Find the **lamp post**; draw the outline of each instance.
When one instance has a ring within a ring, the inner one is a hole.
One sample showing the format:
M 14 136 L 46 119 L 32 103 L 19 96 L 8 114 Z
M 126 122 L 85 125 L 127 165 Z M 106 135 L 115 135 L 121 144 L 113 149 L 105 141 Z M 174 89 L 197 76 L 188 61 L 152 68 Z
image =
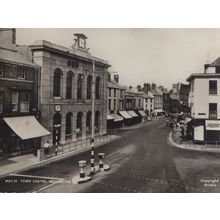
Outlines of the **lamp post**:
M 90 175 L 94 175 L 95 173 L 95 160 L 94 143 L 94 142 L 95 124 L 94 126 L 95 118 L 95 62 L 93 58 L 93 62 L 92 79 L 92 121 L 91 138 L 91 168 Z

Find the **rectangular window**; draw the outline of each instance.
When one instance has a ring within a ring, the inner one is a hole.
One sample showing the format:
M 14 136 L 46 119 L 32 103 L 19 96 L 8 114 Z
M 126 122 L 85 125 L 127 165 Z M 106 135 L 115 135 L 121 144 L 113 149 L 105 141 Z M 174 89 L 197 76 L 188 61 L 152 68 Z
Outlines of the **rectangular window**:
M 116 97 L 116 89 L 114 89 L 114 97 Z
M 211 94 L 217 94 L 217 80 L 210 80 L 209 83 L 209 94 L 213 95 Z
M 124 91 L 120 90 L 120 98 L 123 98 L 123 92 Z
M 18 111 L 18 92 L 12 92 L 12 112 L 14 112 Z
M 139 99 L 139 107 L 141 107 L 141 99 Z
M 109 97 L 111 97 L 111 88 L 109 88 Z
M 109 110 L 111 110 L 111 99 L 109 99 Z
M 17 77 L 19 79 L 25 79 L 26 78 L 26 74 L 27 70 L 26 69 L 18 68 Z
M 209 118 L 212 119 L 217 119 L 217 103 L 209 103 Z
M 30 97 L 28 92 L 21 92 L 20 94 L 19 92 L 20 104 L 20 112 L 29 112 L 30 106 Z
M 0 65 L 0 77 L 3 77 L 4 75 L 4 64 L 2 62 Z
M 3 94 L 4 93 L 0 92 L 0 113 L 3 113 Z
M 114 100 L 114 110 L 116 110 L 116 100 Z

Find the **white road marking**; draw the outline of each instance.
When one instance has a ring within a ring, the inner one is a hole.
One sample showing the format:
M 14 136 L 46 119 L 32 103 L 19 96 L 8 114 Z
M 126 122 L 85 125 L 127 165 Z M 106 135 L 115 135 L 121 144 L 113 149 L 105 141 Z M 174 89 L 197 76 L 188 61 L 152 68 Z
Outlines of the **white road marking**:
M 62 180 L 62 178 L 55 177 L 51 177 L 39 176 L 30 175 L 16 174 L 12 174 L 14 173 L 8 175 L 13 176 L 23 177 L 34 178 L 44 179 L 57 180 Z

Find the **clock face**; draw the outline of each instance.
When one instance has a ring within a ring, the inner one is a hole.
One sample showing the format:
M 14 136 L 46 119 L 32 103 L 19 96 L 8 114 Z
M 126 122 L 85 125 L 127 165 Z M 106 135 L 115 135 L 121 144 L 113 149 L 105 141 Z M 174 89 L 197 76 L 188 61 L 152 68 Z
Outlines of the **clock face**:
M 84 48 L 85 48 L 85 40 L 81 38 L 79 38 L 79 47 Z

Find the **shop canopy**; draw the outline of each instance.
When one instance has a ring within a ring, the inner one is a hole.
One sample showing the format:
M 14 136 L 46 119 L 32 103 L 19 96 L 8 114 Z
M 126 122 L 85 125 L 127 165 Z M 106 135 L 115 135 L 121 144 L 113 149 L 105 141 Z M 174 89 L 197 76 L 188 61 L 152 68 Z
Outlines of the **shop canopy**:
M 119 112 L 123 118 L 127 119 L 131 119 L 133 117 L 125 111 L 119 111 Z
M 122 117 L 117 114 L 111 114 L 114 119 L 114 122 L 123 121 L 123 117 Z
M 147 116 L 145 112 L 143 110 L 139 110 L 138 112 L 142 117 L 146 117 Z
M 23 140 L 40 137 L 50 135 L 51 133 L 47 130 L 38 122 L 34 116 L 23 116 L 19 117 L 9 117 L 3 118 L 3 119 L 12 130 Z
M 129 114 L 133 117 L 138 117 L 138 115 L 133 111 L 128 111 Z
M 114 120 L 114 118 L 111 114 L 107 114 L 107 120 Z

